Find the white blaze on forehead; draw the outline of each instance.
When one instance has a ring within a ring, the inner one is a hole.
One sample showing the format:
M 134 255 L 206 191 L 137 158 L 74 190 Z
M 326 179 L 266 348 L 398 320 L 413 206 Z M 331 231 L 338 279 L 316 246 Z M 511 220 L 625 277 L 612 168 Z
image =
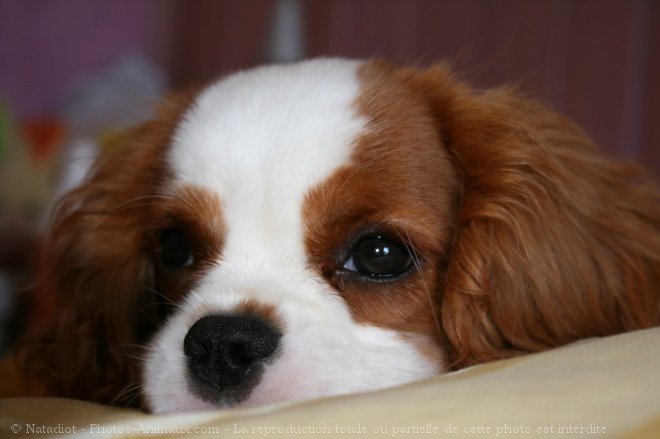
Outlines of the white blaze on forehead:
M 199 185 L 216 191 L 222 200 L 227 232 L 223 253 L 226 257 L 237 252 L 249 257 L 266 257 L 271 261 L 283 255 L 303 263 L 304 254 L 301 209 L 305 194 L 328 177 L 338 168 L 348 162 L 353 142 L 367 124 L 354 111 L 353 104 L 359 93 L 359 87 L 356 70 L 360 62 L 326 59 L 287 65 L 269 66 L 236 74 L 218 82 L 201 94 L 180 125 L 168 159 L 178 182 Z M 257 254 L 250 254 L 249 242 L 259 246 Z

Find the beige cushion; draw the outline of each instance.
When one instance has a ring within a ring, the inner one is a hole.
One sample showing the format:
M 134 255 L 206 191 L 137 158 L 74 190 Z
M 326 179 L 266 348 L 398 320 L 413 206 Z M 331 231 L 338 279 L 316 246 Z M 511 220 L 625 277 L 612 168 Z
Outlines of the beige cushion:
M 451 438 L 496 436 L 508 438 L 535 437 L 583 438 L 587 437 L 660 438 L 660 328 L 599 339 L 592 339 L 547 352 L 483 365 L 460 372 L 413 384 L 371 393 L 332 398 L 301 403 L 242 410 L 219 410 L 211 412 L 157 416 L 70 400 L 24 398 L 0 399 L 0 436 L 12 429 L 29 433 L 40 427 L 42 432 L 68 432 L 82 434 L 115 433 L 124 438 L 149 432 L 174 433 L 171 437 L 202 437 L 206 432 L 216 436 L 241 438 L 256 437 L 291 437 L 306 438 L 321 437 L 323 432 L 340 437 L 432 437 L 443 434 Z

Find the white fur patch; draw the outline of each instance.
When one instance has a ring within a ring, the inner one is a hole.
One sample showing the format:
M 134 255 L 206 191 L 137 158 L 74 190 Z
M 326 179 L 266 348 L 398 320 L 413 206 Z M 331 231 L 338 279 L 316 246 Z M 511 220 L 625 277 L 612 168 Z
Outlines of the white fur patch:
M 195 397 L 187 388 L 186 359 L 182 350 L 183 340 L 190 326 L 205 315 L 233 310 L 240 302 L 250 299 L 272 305 L 285 325 L 278 358 L 266 367 L 260 382 L 242 406 L 294 400 L 380 388 L 437 374 L 440 367 L 421 355 L 411 341 L 395 331 L 354 323 L 347 306 L 335 291 L 308 266 L 305 253 L 302 208 L 305 195 L 349 161 L 354 142 L 365 129 L 366 121 L 354 112 L 353 103 L 360 93 L 356 70 L 360 63 L 341 60 L 317 60 L 296 64 L 265 67 L 233 75 L 215 84 L 203 93 L 181 123 L 168 159 L 175 175 L 174 185 L 197 185 L 217 194 L 221 201 L 225 228 L 224 244 L 221 257 L 152 342 L 144 373 L 144 393 L 150 407 L 155 413 L 210 408 L 210 404 Z

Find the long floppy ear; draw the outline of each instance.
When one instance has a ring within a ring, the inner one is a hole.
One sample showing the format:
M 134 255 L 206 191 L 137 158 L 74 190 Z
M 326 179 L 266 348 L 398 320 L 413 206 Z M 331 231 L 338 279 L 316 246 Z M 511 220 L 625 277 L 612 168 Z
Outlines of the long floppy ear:
M 435 67 L 423 72 L 406 72 L 415 88 L 422 92 L 432 107 L 444 142 L 453 158 L 461 182 L 455 239 L 451 250 L 441 301 L 441 319 L 455 368 L 525 352 L 538 351 L 586 337 L 599 336 L 660 324 L 660 191 L 641 170 L 606 160 L 579 129 L 569 121 L 535 103 L 519 97 L 510 89 L 476 92 L 452 79 L 444 67 Z
M 121 405 L 138 405 L 140 331 L 149 325 L 153 308 L 149 304 L 159 301 L 150 289 L 150 260 L 145 256 L 143 236 L 156 186 L 166 175 L 167 171 L 163 156 L 173 134 L 174 127 L 190 99 L 171 99 L 160 111 L 156 120 L 145 123 L 122 137 L 107 157 L 97 163 L 86 182 L 62 198 L 56 206 L 45 240 L 44 261 L 45 271 L 43 285 L 47 293 L 54 295 L 55 306 L 53 318 L 26 339 L 19 351 L 18 357 L 28 385 L 41 389 L 46 395 L 78 398 Z

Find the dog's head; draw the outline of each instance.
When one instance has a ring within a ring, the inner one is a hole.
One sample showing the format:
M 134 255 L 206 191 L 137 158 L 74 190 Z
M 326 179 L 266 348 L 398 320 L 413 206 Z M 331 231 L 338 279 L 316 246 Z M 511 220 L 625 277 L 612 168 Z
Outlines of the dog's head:
M 26 358 L 47 364 L 47 386 L 57 394 L 125 404 L 141 393 L 149 408 L 158 412 L 274 402 L 368 390 L 408 382 L 472 364 L 552 347 L 581 338 L 657 324 L 660 241 L 657 192 L 638 174 L 600 158 L 577 128 L 562 118 L 505 90 L 478 93 L 455 81 L 445 68 L 404 69 L 373 61 L 317 60 L 295 64 L 265 67 L 232 75 L 200 91 L 170 98 L 156 118 L 127 134 L 118 148 L 96 166 L 87 182 L 63 199 L 55 213 L 47 248 L 51 285 L 60 303 L 55 325 Z

